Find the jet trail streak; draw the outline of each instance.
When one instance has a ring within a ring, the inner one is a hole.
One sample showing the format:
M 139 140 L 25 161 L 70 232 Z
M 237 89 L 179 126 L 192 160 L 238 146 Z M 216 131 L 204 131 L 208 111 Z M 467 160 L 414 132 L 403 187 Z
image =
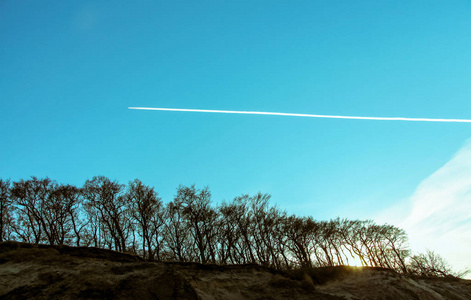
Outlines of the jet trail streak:
M 139 107 L 129 107 L 129 109 L 140 110 L 170 111 L 183 112 L 195 112 L 214 113 L 237 114 L 267 115 L 286 116 L 301 117 L 320 118 L 343 119 L 368 120 L 398 121 L 405 121 L 428 122 L 446 122 L 467 123 L 471 123 L 471 119 L 445 119 L 423 118 L 392 117 L 374 117 L 352 116 L 323 115 L 309 114 L 290 113 L 270 112 L 246 111 L 213 110 L 199 109 L 190 109 L 168 108 L 161 108 Z

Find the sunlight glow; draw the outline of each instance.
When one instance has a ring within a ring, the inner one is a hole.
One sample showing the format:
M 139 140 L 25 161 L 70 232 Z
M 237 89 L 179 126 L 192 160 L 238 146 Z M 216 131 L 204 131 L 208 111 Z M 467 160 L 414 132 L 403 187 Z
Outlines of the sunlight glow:
M 442 256 L 458 271 L 471 267 L 471 260 L 469 254 L 471 250 L 471 201 L 471 139 L 445 164 L 435 172 L 421 182 L 414 193 L 407 202 L 398 205 L 389 209 L 375 219 L 379 222 L 388 222 L 405 229 L 409 236 L 409 240 L 412 251 L 417 252 L 423 252 L 427 249 L 433 250 Z

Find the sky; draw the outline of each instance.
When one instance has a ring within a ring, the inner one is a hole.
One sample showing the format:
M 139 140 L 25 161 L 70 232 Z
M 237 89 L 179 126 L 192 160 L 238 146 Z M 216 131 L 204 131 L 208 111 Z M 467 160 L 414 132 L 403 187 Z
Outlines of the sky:
M 424 252 L 428 249 L 440 254 L 457 270 L 471 269 L 471 262 L 469 255 L 471 248 L 471 220 L 470 216 L 471 208 L 471 138 L 453 157 L 453 158 L 419 184 L 417 188 L 409 198 L 398 202 L 388 209 L 379 213 L 374 218 L 377 222 L 393 224 L 405 229 L 408 234 L 410 247 L 416 252 Z M 466 277 L 471 280 L 471 273 Z
M 272 194 L 272 203 L 291 214 L 312 216 L 322 220 L 338 217 L 383 220 L 410 228 L 411 244 L 417 248 L 434 246 L 430 238 L 418 239 L 419 224 L 434 225 L 445 241 L 468 238 L 463 244 L 471 251 L 469 212 L 471 181 L 470 148 L 471 124 L 301 118 L 284 116 L 244 115 L 129 110 L 128 107 L 150 107 L 281 112 L 286 113 L 389 117 L 471 119 L 471 3 L 467 1 L 212 1 L 8 1 L 0 1 L 0 178 L 15 180 L 47 176 L 60 182 L 79 185 L 99 174 L 124 183 L 137 178 L 154 187 L 165 202 L 172 199 L 179 185 L 209 186 L 215 203 L 244 194 L 267 193 Z M 432 207 L 441 204 L 448 208 L 420 216 L 421 207 Z M 439 223 L 456 217 L 463 222 Z M 462 162 L 462 171 L 448 171 Z M 442 248 L 447 258 L 454 256 Z

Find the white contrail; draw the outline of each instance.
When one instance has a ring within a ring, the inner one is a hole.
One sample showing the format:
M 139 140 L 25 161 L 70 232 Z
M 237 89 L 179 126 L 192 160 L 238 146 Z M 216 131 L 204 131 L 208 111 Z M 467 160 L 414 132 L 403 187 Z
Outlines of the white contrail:
M 240 111 L 218 110 L 194 109 L 164 108 L 137 107 L 129 107 L 129 109 L 142 110 L 170 111 L 187 112 L 199 112 L 214 113 L 237 114 L 269 115 L 301 117 L 322 118 L 345 119 L 368 120 L 402 121 L 441 122 L 471 123 L 471 119 L 444 119 L 422 118 L 391 117 L 374 117 L 352 116 L 323 115 L 309 114 L 289 113 L 269 112 L 247 111 Z

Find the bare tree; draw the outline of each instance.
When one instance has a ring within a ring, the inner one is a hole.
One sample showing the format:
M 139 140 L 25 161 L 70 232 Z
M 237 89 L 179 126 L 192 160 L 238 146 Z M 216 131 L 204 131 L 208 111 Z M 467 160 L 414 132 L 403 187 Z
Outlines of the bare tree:
M 81 221 L 78 215 L 81 202 L 79 190 L 77 187 L 70 185 L 59 185 L 54 187 L 50 194 L 47 202 L 44 207 L 43 216 L 46 226 L 45 230 L 50 238 L 51 244 L 58 244 L 63 245 L 67 240 L 69 245 L 75 237 L 75 245 L 80 246 L 81 236 L 80 234 L 86 222 Z
M 467 270 L 459 272 L 453 271 L 450 265 L 441 256 L 434 252 L 429 250 L 425 250 L 427 252 L 414 255 L 410 258 L 410 262 L 408 266 L 408 270 L 411 274 L 428 277 L 456 277 L 460 278 L 465 276 L 471 271 Z
M 129 233 L 130 222 L 127 213 L 126 198 L 121 194 L 124 189 L 124 185 L 120 184 L 116 181 L 112 181 L 106 177 L 102 176 L 96 176 L 91 180 L 87 180 L 83 188 L 83 194 L 85 199 L 92 208 L 95 208 L 91 212 L 98 212 L 99 216 L 99 220 L 104 226 L 104 228 L 111 238 L 108 245 L 118 251 L 126 252 L 126 243 Z
M 407 274 L 406 259 L 410 255 L 410 251 L 408 248 L 408 240 L 406 232 L 404 230 L 391 225 L 383 225 L 378 227 L 378 231 L 380 235 L 380 242 L 378 247 L 376 247 L 376 253 L 380 253 L 381 255 L 380 261 L 387 267 Z
M 211 196 L 209 188 L 205 188 L 201 190 L 196 190 L 195 186 L 188 187 L 180 186 L 178 189 L 177 195 L 175 198 L 175 202 L 182 206 L 182 210 L 183 216 L 186 220 L 195 245 L 198 251 L 198 256 L 201 263 L 206 263 L 210 261 L 214 263 L 216 259 L 216 226 L 215 222 L 217 218 L 216 211 L 210 206 Z
M 218 256 L 219 256 L 220 263 L 226 264 L 227 263 L 237 264 L 244 263 L 245 261 L 243 250 L 242 234 L 240 226 L 245 222 L 241 220 L 245 218 L 245 206 L 239 204 L 234 201 L 230 203 L 224 202 L 218 207 L 219 223 L 218 221 L 219 232 L 218 236 L 219 252 Z
M 263 213 L 262 222 L 259 231 L 263 239 L 263 250 L 266 254 L 266 264 L 271 267 L 281 269 L 283 254 L 279 252 L 282 247 L 279 247 L 278 243 L 282 243 L 286 235 L 278 230 L 278 229 L 282 228 L 281 224 L 286 216 L 286 213 L 274 206 L 270 207 L 268 206 L 266 211 Z
M 313 232 L 314 227 L 314 223 L 307 218 L 299 218 L 295 216 L 290 216 L 286 221 L 285 226 L 283 231 L 287 235 L 288 239 L 288 248 L 295 259 L 296 263 L 303 267 L 312 267 L 311 257 L 309 251 L 309 245 L 311 242 L 311 236 Z
M 273 226 L 272 230 L 274 235 L 273 239 L 274 243 L 273 248 L 276 255 L 277 264 L 279 269 L 287 269 L 291 268 L 292 264 L 291 265 L 290 259 L 288 255 L 289 251 L 288 244 L 289 246 L 289 240 L 288 236 L 285 231 L 286 226 L 288 217 L 286 212 L 277 212 L 279 213 L 276 217 L 276 221 Z
M 10 193 L 11 189 L 9 180 L 0 179 L 0 242 L 7 240 L 10 238 L 12 222 L 12 207 L 10 197 Z
M 83 240 L 83 243 L 87 246 L 93 246 L 97 248 L 101 248 L 105 246 L 102 240 L 102 224 L 100 220 L 100 215 L 99 210 L 88 201 L 84 201 L 82 204 L 82 210 L 83 210 L 87 220 L 86 225 L 83 232 L 81 236 Z
M 363 226 L 363 222 L 358 220 L 348 220 L 344 219 L 341 223 L 342 225 L 341 229 L 339 233 L 343 242 L 344 248 L 349 252 L 352 259 L 359 259 L 363 266 L 367 266 L 368 263 L 363 250 L 363 244 L 361 241 L 360 235 Z
M 143 257 L 153 261 L 156 255 L 158 260 L 160 260 L 161 236 L 161 228 L 164 223 L 163 218 L 163 211 L 161 199 L 158 196 L 154 189 L 145 185 L 139 180 L 135 179 L 134 181 L 130 182 L 127 194 L 127 198 L 130 208 L 130 213 L 132 217 L 138 224 L 139 230 L 142 240 L 142 245 Z
M 54 239 L 50 231 L 46 230 L 48 227 L 45 218 L 45 210 L 47 203 L 54 188 L 57 184 L 48 178 L 40 179 L 33 177 L 31 179 L 26 181 L 22 180 L 13 183 L 13 187 L 11 192 L 13 201 L 19 208 L 19 213 L 23 215 L 18 220 L 23 223 L 23 227 L 27 226 L 33 235 L 33 241 L 36 245 L 44 239 L 45 237 L 50 244 L 54 244 Z M 30 240 L 24 234 L 26 232 L 23 228 L 23 233 L 18 232 L 19 235 Z
M 192 260 L 190 237 L 190 229 L 183 216 L 183 207 L 180 202 L 172 201 L 167 204 L 164 216 L 165 220 L 163 234 L 163 240 L 165 247 L 168 249 L 167 260 L 183 262 Z
M 317 221 L 310 217 L 287 216 L 285 212 L 269 204 L 270 195 L 259 193 L 252 196 L 243 195 L 228 203 L 224 202 L 215 209 L 211 204 L 211 193 L 209 188 L 199 189 L 192 187 L 179 186 L 175 198 L 164 207 L 154 188 L 144 185 L 138 178 L 130 183 L 125 193 L 125 186 L 100 175 L 86 181 L 82 189 L 69 185 L 60 185 L 48 178 L 21 180 L 10 185 L 10 181 L 0 179 L 0 241 L 14 237 L 24 242 L 59 244 L 91 245 L 139 254 L 150 260 L 189 261 L 228 264 L 255 263 L 280 269 L 296 267 L 329 266 L 349 264 L 349 259 L 359 259 L 363 265 L 390 268 L 400 272 L 428 276 L 457 276 L 465 273 L 454 273 L 441 257 L 430 251 L 410 257 L 410 250 L 407 243 L 407 235 L 404 230 L 391 225 L 379 225 L 370 220 L 350 220 L 337 218 L 329 221 Z
M 83 204 L 82 190 L 74 186 L 68 185 L 59 187 L 58 191 L 61 195 L 62 198 L 67 199 L 64 201 L 68 204 L 67 207 L 67 211 L 70 216 L 70 219 L 72 223 L 72 226 L 75 237 L 75 242 L 77 247 L 82 245 L 82 237 L 84 233 L 85 229 L 89 222 L 90 221 L 83 218 L 86 214 L 84 209 Z
M 240 233 L 241 237 L 238 244 L 239 253 L 240 257 L 239 261 L 242 261 L 242 263 L 255 263 L 257 262 L 255 257 L 256 247 L 254 239 L 255 228 L 253 222 L 253 213 L 250 207 L 250 195 L 243 195 L 232 200 L 238 211 L 238 216 L 237 220 L 238 222 L 237 227 Z

